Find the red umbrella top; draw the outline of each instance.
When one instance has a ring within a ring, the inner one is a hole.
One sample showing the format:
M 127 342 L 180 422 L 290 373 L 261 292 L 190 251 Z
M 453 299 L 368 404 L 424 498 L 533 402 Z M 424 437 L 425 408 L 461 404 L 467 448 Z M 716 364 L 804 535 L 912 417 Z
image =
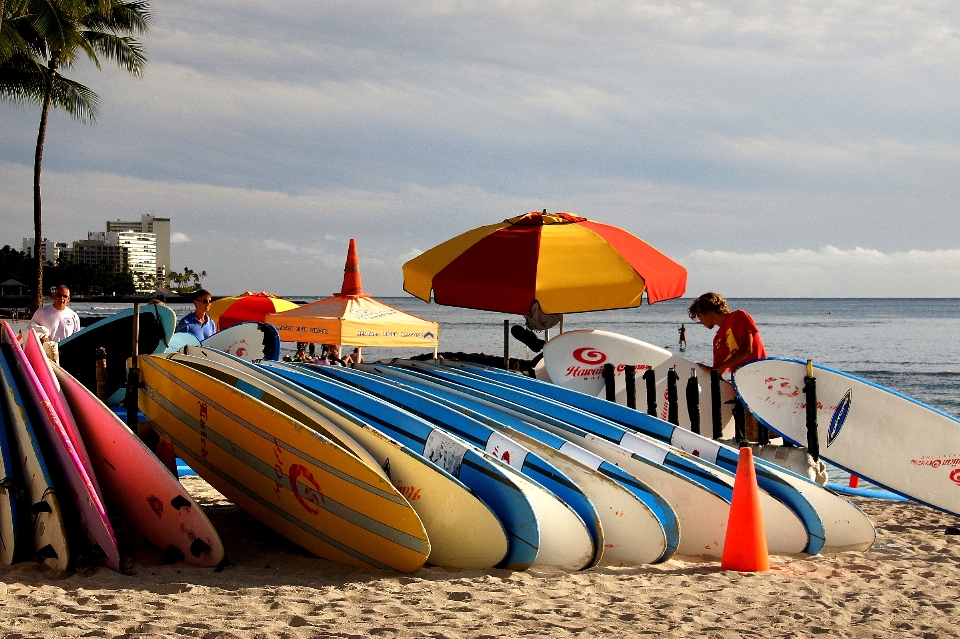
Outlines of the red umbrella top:
M 469 231 L 437 246 L 404 264 L 404 290 L 430 302 L 431 293 L 438 304 L 522 314 L 528 313 L 535 298 L 545 313 L 565 313 L 639 306 L 645 290 L 649 304 L 678 297 L 685 292 L 687 273 L 685 268 L 642 240 L 622 229 L 568 213 L 548 214 L 544 211 L 530 213 Z

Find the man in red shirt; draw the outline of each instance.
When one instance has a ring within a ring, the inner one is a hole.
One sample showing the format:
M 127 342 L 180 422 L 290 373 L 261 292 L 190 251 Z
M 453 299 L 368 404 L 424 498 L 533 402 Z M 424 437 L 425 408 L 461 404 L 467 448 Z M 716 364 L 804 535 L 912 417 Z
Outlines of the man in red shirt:
M 729 370 L 733 371 L 746 362 L 768 357 L 757 327 L 752 317 L 743 310 L 730 311 L 727 302 L 721 295 L 711 292 L 700 296 L 691 305 L 688 310 L 689 317 L 709 329 L 719 327 L 713 341 L 713 364 L 710 368 L 716 369 L 722 374 Z
M 700 364 L 705 368 L 718 370 L 722 376 L 728 370 L 733 371 L 745 363 L 767 356 L 759 331 L 752 317 L 743 310 L 730 311 L 727 302 L 721 295 L 711 292 L 700 296 L 689 306 L 688 313 L 691 318 L 709 329 L 718 328 L 713 340 L 713 363 L 711 367 Z M 759 424 L 751 413 L 747 412 L 745 428 L 747 440 L 757 441 Z

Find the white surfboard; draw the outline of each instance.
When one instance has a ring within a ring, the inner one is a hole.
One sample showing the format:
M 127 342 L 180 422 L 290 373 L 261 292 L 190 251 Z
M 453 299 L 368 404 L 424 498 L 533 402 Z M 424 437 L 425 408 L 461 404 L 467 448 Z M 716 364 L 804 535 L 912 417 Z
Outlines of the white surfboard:
M 620 425 L 657 438 L 696 456 L 729 469 L 735 468 L 739 453 L 721 443 L 650 417 L 642 413 L 607 401 L 573 392 L 551 384 L 547 385 L 515 373 L 474 364 L 462 364 L 444 361 L 445 366 L 465 369 L 493 379 L 535 392 L 609 419 Z M 764 488 L 771 489 L 782 483 L 781 492 L 787 486 L 795 491 L 814 508 L 822 523 L 825 544 L 820 551 L 825 554 L 849 551 L 865 551 L 874 544 L 876 537 L 874 526 L 867 516 L 851 502 L 805 477 L 801 476 L 765 460 L 756 457 L 758 480 Z M 791 501 L 798 509 L 803 506 Z M 778 451 L 802 449 L 784 449 L 780 447 Z M 805 514 L 804 521 L 810 521 Z
M 858 377 L 822 366 L 814 366 L 817 394 L 818 441 L 821 457 L 842 468 L 894 492 L 956 515 L 960 515 L 960 420 L 908 397 Z M 770 428 L 796 443 L 806 446 L 806 399 L 803 389 L 807 371 L 805 362 L 785 359 L 766 359 L 746 364 L 735 372 L 734 381 L 738 394 L 754 414 Z
M 614 366 L 616 386 L 616 402 L 626 404 L 625 366 L 632 365 L 636 367 L 637 408 L 645 412 L 647 405 L 646 381 L 641 376 L 649 369 L 653 369 L 656 380 L 656 392 L 657 416 L 666 421 L 669 411 L 667 374 L 670 369 L 675 370 L 679 378 L 677 384 L 678 425 L 687 430 L 691 429 L 685 389 L 692 372 L 697 376 L 700 389 L 699 409 L 701 434 L 712 437 L 711 388 L 710 374 L 695 363 L 667 350 L 633 338 L 602 330 L 576 330 L 562 333 L 545 344 L 544 351 L 545 367 L 550 380 L 556 384 L 595 396 L 605 396 L 603 365 L 609 363 Z M 732 384 L 720 379 L 721 421 L 723 428 L 723 438 L 730 439 L 734 437 L 734 425 L 731 404 L 726 403 L 736 397 Z
M 220 350 L 244 360 L 252 362 L 278 360 L 280 355 L 280 343 L 279 334 L 276 328 L 270 324 L 262 322 L 243 322 L 229 327 L 215 333 L 201 342 L 204 347 Z

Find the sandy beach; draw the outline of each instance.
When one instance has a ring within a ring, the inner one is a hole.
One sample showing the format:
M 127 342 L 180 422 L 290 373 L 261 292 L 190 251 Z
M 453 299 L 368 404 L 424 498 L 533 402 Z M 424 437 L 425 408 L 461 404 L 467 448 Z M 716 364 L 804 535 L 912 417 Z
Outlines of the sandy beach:
M 947 528 L 960 526 L 959 519 L 916 504 L 856 500 L 878 528 L 878 542 L 870 552 L 822 556 L 773 556 L 771 572 L 755 574 L 720 571 L 717 563 L 681 556 L 660 565 L 596 568 L 575 574 L 543 567 L 524 571 L 455 571 L 427 566 L 413 575 L 345 567 L 306 554 L 228 502 L 199 477 L 185 477 L 182 482 L 206 510 L 225 543 L 229 562 L 220 573 L 183 564 L 162 565 L 159 550 L 146 548 L 129 529 L 119 526 L 117 535 L 137 549 L 135 574 L 122 575 L 101 567 L 60 575 L 31 562 L 0 569 L 0 625 L 4 637 L 275 637 L 508 637 L 521 635 L 592 636 L 800 637 L 826 634 L 844 637 L 957 637 L 960 554 L 960 536 L 946 534 Z

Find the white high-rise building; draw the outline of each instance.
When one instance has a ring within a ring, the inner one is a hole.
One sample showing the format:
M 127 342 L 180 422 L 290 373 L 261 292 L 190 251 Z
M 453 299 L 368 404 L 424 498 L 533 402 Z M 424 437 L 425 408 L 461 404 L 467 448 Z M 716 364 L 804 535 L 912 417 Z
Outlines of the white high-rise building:
M 157 239 L 155 234 L 127 230 L 118 232 L 88 232 L 88 240 L 103 242 L 107 246 L 118 246 L 122 249 L 126 268 L 133 274 L 137 292 L 150 292 L 155 290 L 156 283 L 159 279 L 157 261 Z M 157 280 L 152 279 L 157 276 Z
M 106 232 L 112 232 L 133 231 L 141 233 L 150 233 L 156 235 L 156 276 L 159 284 L 164 284 L 171 271 L 170 244 L 170 218 L 157 218 L 152 215 L 144 214 L 139 222 L 115 220 L 106 222 Z
M 66 244 L 55 242 L 44 237 L 41 243 L 40 253 L 44 263 L 49 262 L 56 264 L 59 257 L 60 250 Z M 32 237 L 30 238 L 23 238 L 23 246 L 22 250 L 27 256 L 32 258 L 35 241 Z

